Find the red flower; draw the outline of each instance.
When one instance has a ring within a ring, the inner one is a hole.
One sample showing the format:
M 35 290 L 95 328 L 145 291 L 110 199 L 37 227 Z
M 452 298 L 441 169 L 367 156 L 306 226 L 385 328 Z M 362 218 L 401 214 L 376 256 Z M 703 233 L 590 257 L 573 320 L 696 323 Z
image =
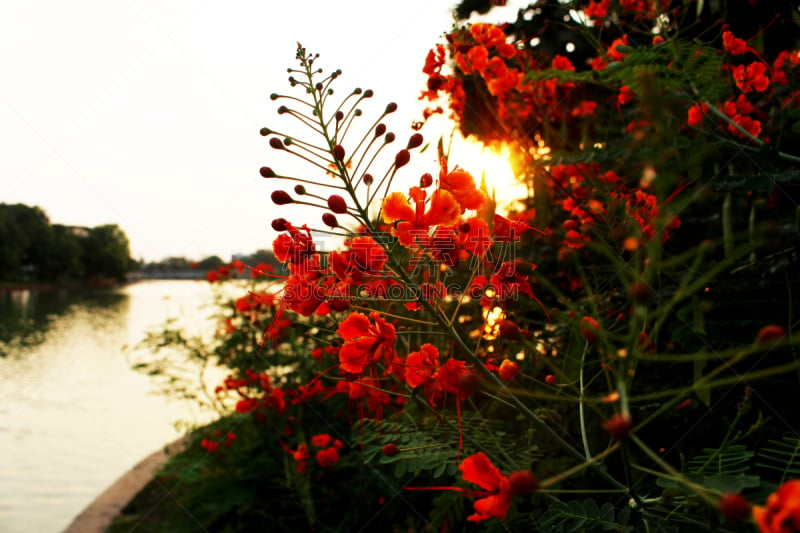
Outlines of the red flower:
M 613 61 L 621 61 L 629 54 L 618 51 L 617 47 L 620 45 L 628 46 L 628 36 L 624 34 L 621 38 L 615 39 L 609 47 L 607 51 L 608 57 Z
M 374 326 L 366 315 L 359 313 L 353 313 L 340 323 L 337 332 L 345 341 L 339 352 L 340 366 L 346 373 L 357 374 L 363 372 L 366 365 L 383 359 L 389 362 L 393 361 L 395 356 L 394 344 L 396 337 L 394 326 L 380 317 L 378 313 L 373 312 L 369 315 L 374 321 Z
M 691 126 L 697 126 L 701 124 L 705 115 L 708 110 L 707 104 L 703 103 L 700 103 L 692 105 L 688 111 L 687 123 Z
M 420 347 L 420 350 L 409 354 L 405 362 L 405 378 L 406 382 L 410 387 L 415 388 L 428 382 L 433 376 L 439 365 L 439 353 L 437 348 L 430 344 L 425 344 Z
M 328 434 L 321 434 L 312 436 L 311 440 L 311 444 L 316 447 L 323 448 L 330 446 L 331 442 L 333 441 L 332 437 Z
M 747 44 L 744 40 L 737 38 L 729 31 L 725 31 L 722 36 L 723 40 L 723 44 L 725 51 L 734 56 L 745 54 L 748 50 Z
M 337 448 L 334 446 L 329 447 L 329 448 L 318 451 L 315 455 L 315 457 L 319 465 L 324 468 L 329 468 L 338 463 L 340 458 Z
M 733 74 L 734 80 L 738 88 L 744 93 L 764 91 L 769 85 L 769 79 L 766 75 L 766 66 L 760 62 L 754 62 L 749 65 L 740 65 L 734 68 Z
M 765 506 L 753 506 L 752 511 L 752 517 L 759 527 L 761 533 L 790 533 L 800 531 L 800 480 L 791 480 L 786 482 L 767 498 Z
M 511 493 L 509 479 L 500 472 L 483 452 L 478 453 L 466 458 L 460 466 L 464 480 L 478 485 L 486 491 L 480 494 L 484 497 L 473 502 L 475 513 L 468 517 L 468 521 L 479 522 L 494 517 L 504 520 L 511 504 Z

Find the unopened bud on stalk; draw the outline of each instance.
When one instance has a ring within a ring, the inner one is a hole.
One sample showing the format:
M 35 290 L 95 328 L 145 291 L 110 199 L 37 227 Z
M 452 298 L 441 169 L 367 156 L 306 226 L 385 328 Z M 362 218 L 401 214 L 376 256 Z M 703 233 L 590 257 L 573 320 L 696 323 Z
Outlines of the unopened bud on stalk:
M 330 213 L 323 213 L 322 218 L 323 223 L 332 228 L 338 228 L 338 221 L 334 215 Z
M 364 98 L 371 98 L 374 94 L 373 90 L 371 89 L 367 89 L 364 93 Z
M 280 96 L 276 93 L 272 93 L 270 96 L 270 99 L 273 101 L 277 100 L 279 97 Z M 290 80 L 291 82 L 291 77 Z
M 396 103 L 392 102 L 386 106 L 385 113 L 388 114 L 392 113 L 396 111 L 398 107 Z
M 345 151 L 343 147 L 338 144 L 333 147 L 333 152 L 334 159 L 341 162 L 344 161 L 345 155 Z
M 274 204 L 281 205 L 293 203 L 293 200 L 290 195 L 286 192 L 282 190 L 278 190 L 271 193 L 271 198 Z
M 335 118 L 337 122 L 341 121 L 344 117 L 344 113 L 341 111 L 337 111 L 335 115 Z
M 272 132 L 273 131 L 268 128 L 264 127 L 260 129 L 260 135 L 265 137 L 272 133 Z
M 426 188 L 432 185 L 433 181 L 433 177 L 430 173 L 426 173 L 421 176 L 420 181 L 420 187 L 422 188 Z
M 279 232 L 286 231 L 289 225 L 288 221 L 284 218 L 279 218 L 272 220 L 271 225 L 274 230 Z
M 390 132 L 386 134 L 384 142 L 387 144 L 392 143 L 395 139 L 396 135 L 392 132 Z
M 502 320 L 499 324 L 499 335 L 503 338 L 509 340 L 518 340 L 521 336 L 521 331 L 519 327 L 515 322 L 508 320 Z
M 422 134 L 416 133 L 410 137 L 407 145 L 407 149 L 413 149 L 421 145 L 424 140 Z
M 342 196 L 336 195 L 331 195 L 328 199 L 327 203 L 329 208 L 335 213 L 339 214 L 343 214 L 347 212 L 347 206 L 346 202 Z
M 260 172 L 261 176 L 265 178 L 269 178 L 276 177 L 276 175 L 274 171 L 269 167 L 261 167 Z
M 278 114 L 283 114 L 288 112 L 289 110 L 287 106 L 283 105 L 277 109 Z
M 538 488 L 538 481 L 535 475 L 530 471 L 516 471 L 509 475 L 509 486 L 512 496 L 525 496 L 535 492 Z
M 410 154 L 408 150 L 404 149 L 399 151 L 396 155 L 395 159 L 395 163 L 396 169 L 406 165 L 410 160 Z
M 371 186 L 374 181 L 373 175 L 369 174 L 365 174 L 363 178 L 363 181 L 366 186 Z
M 279 138 L 275 137 L 274 137 L 269 140 L 269 142 L 270 146 L 275 149 L 285 149 L 283 142 Z
M 295 184 L 294 190 L 296 194 L 300 195 L 304 195 L 306 194 L 306 190 L 304 186 L 300 184 L 296 185 Z
M 382 123 L 380 123 L 376 126 L 375 131 L 375 137 L 378 137 L 382 135 L 386 132 L 386 125 Z
M 385 445 L 382 450 L 383 455 L 389 457 L 393 457 L 397 455 L 400 451 L 396 444 L 391 443 Z

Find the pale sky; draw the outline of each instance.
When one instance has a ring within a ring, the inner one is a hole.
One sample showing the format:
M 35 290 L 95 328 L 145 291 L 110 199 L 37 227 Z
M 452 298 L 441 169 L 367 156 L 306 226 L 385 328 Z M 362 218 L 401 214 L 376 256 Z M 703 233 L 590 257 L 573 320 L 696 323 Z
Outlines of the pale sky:
M 345 94 L 355 87 L 372 88 L 381 109 L 390 101 L 398 102 L 401 110 L 389 125 L 404 142 L 422 107 L 417 100 L 426 80 L 420 71 L 427 53 L 451 27 L 454 1 L 418 0 L 391 2 L 352 0 L 329 1 L 222 0 L 0 0 L 0 202 L 41 206 L 53 223 L 92 226 L 115 222 L 128 234 L 134 259 L 156 260 L 171 255 L 197 259 L 216 254 L 224 258 L 269 247 L 275 236 L 269 221 L 285 214 L 268 198 L 276 184 L 259 176 L 260 166 L 272 166 L 273 151 L 258 130 L 263 126 L 279 124 L 270 92 L 289 92 L 286 69 L 295 66 L 296 42 L 321 55 L 319 62 L 326 72 L 342 68 L 338 91 Z

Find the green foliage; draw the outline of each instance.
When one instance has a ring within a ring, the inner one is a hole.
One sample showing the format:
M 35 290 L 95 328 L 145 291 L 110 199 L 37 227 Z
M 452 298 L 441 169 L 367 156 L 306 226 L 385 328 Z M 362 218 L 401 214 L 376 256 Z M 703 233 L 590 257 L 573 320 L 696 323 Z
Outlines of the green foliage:
M 588 498 L 582 501 L 575 500 L 561 501 L 555 501 L 537 519 L 538 527 L 545 531 L 556 533 L 565 533 L 575 531 L 589 532 L 608 531 L 630 532 L 634 530 L 632 526 L 628 525 L 631 515 L 631 508 L 626 506 L 616 512 L 613 504 L 607 502 L 600 506 L 592 499 Z

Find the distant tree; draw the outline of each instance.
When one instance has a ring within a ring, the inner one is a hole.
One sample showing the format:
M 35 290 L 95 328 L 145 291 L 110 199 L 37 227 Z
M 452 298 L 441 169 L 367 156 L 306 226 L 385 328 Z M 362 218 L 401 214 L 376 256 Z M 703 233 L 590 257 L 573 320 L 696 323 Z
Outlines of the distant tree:
M 0 275 L 4 280 L 37 279 L 42 278 L 41 267 L 46 261 L 53 239 L 53 231 L 47 216 L 39 207 L 32 207 L 22 204 L 0 204 Z
M 115 224 L 109 224 L 90 228 L 86 237 L 81 240 L 82 248 L 82 260 L 85 270 L 85 275 L 90 278 L 105 277 L 124 281 L 126 273 L 130 270 L 133 263 L 131 258 L 128 238 L 122 230 Z
M 272 250 L 268 249 L 260 249 L 255 252 L 239 259 L 244 263 L 252 267 L 255 267 L 259 264 L 264 264 L 272 266 L 276 272 L 282 271 L 283 267 L 282 263 L 276 258 Z
M 198 262 L 195 266 L 197 270 L 204 272 L 216 269 L 224 264 L 224 262 L 219 256 L 213 255 L 215 256 L 209 256 Z
M 49 247 L 47 256 L 41 266 L 41 278 L 51 280 L 62 280 L 79 278 L 83 273 L 83 265 L 81 260 L 82 248 L 81 243 L 76 233 L 76 228 L 57 224 L 52 225 L 53 237 L 52 245 Z

